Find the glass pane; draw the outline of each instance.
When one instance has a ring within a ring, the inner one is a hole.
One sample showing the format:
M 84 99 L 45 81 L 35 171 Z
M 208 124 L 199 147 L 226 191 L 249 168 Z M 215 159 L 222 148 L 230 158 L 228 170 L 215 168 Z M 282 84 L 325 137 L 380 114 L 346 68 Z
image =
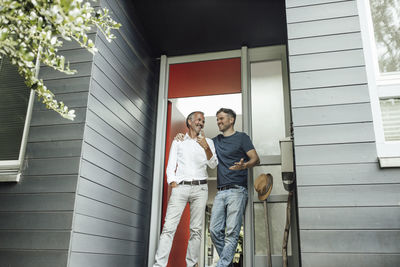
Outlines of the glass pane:
M 382 117 L 384 132 L 386 142 L 387 141 L 400 141 L 400 98 L 393 98 L 391 99 L 381 99 L 380 102 Z
M 286 220 L 286 203 L 268 203 L 268 217 L 270 236 L 271 251 L 272 255 L 282 255 L 282 247 L 284 231 Z M 265 222 L 264 207 L 263 203 L 254 203 L 254 219 L 255 247 L 255 255 L 267 255 L 267 248 L 266 229 Z M 291 236 L 289 233 L 288 248 L 288 255 L 292 255 L 291 240 Z
M 370 0 L 371 11 L 372 15 L 377 51 L 378 55 L 379 67 L 381 73 L 394 72 L 400 71 L 400 5 L 400 0 Z
M 252 140 L 259 156 L 274 155 L 280 155 L 279 140 L 285 137 L 284 101 L 283 96 L 283 89 L 281 65 L 281 61 L 269 61 L 267 62 L 263 62 L 251 63 L 251 90 L 252 112 L 252 123 L 253 127 L 252 132 Z
M 269 166 L 257 166 L 253 168 L 254 177 L 254 181 L 260 174 L 265 173 L 271 173 L 273 177 L 273 187 L 271 193 L 271 195 L 280 195 L 284 194 L 286 195 L 289 193 L 284 189 L 282 181 L 281 166 L 279 165 L 271 165 Z M 253 187 L 254 193 L 254 200 L 258 202 L 257 192 L 256 192 Z
M 0 93 L 1 91 L 0 103 L 0 160 L 18 160 L 19 152 L 22 137 L 28 101 L 30 91 L 25 84 L 23 79 L 19 74 L 16 67 L 10 63 L 4 56 L 0 61 Z

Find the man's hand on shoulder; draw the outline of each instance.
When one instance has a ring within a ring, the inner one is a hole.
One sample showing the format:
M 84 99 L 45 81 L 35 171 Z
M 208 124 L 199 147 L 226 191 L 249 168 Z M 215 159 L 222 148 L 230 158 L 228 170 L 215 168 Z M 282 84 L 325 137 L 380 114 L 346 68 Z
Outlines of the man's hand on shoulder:
M 178 133 L 174 138 L 174 140 L 178 142 L 183 141 L 184 141 L 184 136 L 186 136 L 182 133 Z

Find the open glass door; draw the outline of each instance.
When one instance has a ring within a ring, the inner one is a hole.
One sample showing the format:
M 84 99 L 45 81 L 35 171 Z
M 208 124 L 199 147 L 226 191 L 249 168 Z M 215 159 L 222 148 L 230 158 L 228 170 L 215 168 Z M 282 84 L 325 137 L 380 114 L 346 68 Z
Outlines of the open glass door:
M 291 136 L 290 126 L 291 122 L 290 115 L 290 107 L 286 60 L 286 50 L 284 46 L 249 49 L 248 54 L 247 73 L 249 88 L 247 94 L 249 107 L 247 107 L 250 121 L 248 125 L 254 146 L 255 146 L 261 161 L 260 165 L 253 168 L 248 190 L 254 191 L 250 195 L 246 215 L 246 267 L 251 266 L 282 266 L 282 247 L 286 218 L 286 212 L 288 193 L 284 188 L 282 180 L 280 141 Z M 252 183 L 261 173 L 271 173 L 274 179 L 273 189 L 267 201 L 266 210 L 263 202 L 259 200 Z M 289 266 L 298 266 L 297 256 L 298 252 L 297 245 L 296 207 L 293 200 L 291 212 L 292 214 L 291 231 L 288 242 L 288 252 Z

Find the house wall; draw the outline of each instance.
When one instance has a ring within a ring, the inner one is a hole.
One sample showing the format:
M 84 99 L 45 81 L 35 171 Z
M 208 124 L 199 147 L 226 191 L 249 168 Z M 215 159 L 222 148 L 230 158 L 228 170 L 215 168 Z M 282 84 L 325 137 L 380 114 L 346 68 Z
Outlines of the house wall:
M 56 99 L 64 101 L 71 109 L 75 109 L 77 115 L 74 121 L 64 119 L 53 111 L 47 110 L 42 103 L 35 101 L 29 133 L 28 141 L 21 181 L 17 183 L 0 183 L 0 267 L 65 267 L 67 263 L 76 188 L 86 114 L 87 99 L 93 58 L 92 54 L 81 48 L 74 42 L 66 42 L 60 53 L 64 54 L 71 63 L 71 68 L 79 71 L 74 75 L 66 75 L 55 71 L 49 67 L 41 66 L 40 74 L 48 88 L 56 94 Z M 89 38 L 94 38 L 96 33 L 91 33 Z
M 120 22 L 122 26 L 112 43 L 108 43 L 102 34 L 97 34 L 95 43 L 99 51 L 94 57 L 82 149 L 82 156 L 75 204 L 69 266 L 73 267 L 146 266 L 150 219 L 154 148 L 158 75 L 156 69 L 156 65 L 152 60 L 147 45 L 139 31 L 133 16 L 129 12 L 128 1 L 118 0 L 103 0 L 100 5 L 108 8 L 116 21 Z
M 297 178 L 301 258 L 303 267 L 316 266 L 397 266 L 400 262 L 400 224 L 400 169 L 380 169 L 378 164 L 371 109 L 363 52 L 358 11 L 356 1 L 320 0 L 286 0 L 291 93 Z

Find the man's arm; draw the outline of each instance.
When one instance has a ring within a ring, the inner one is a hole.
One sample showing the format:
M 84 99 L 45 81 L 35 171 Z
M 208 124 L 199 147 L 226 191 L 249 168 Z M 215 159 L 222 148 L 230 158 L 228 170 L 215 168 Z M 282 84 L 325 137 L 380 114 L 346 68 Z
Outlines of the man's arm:
M 256 165 L 260 163 L 260 161 L 257 153 L 255 149 L 253 149 L 246 152 L 246 153 L 249 158 L 249 161 L 246 162 L 245 163 L 243 157 L 239 162 L 235 162 L 234 165 L 229 168 L 229 169 L 234 170 L 242 170 L 246 169 L 251 168 Z
M 169 155 L 167 167 L 166 171 L 167 177 L 167 183 L 172 186 L 170 187 L 175 187 L 177 186 L 176 181 L 176 174 L 175 174 L 177 166 L 177 145 L 176 141 L 173 141 L 171 146 Z

